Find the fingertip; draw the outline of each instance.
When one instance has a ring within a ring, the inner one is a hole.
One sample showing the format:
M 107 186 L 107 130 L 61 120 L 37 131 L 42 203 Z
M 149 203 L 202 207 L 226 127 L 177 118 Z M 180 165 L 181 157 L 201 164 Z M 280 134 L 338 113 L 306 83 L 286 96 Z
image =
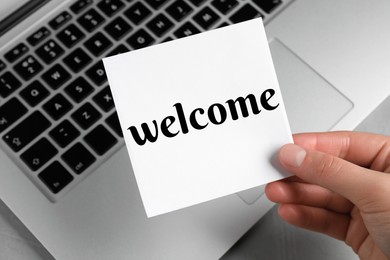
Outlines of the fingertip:
M 268 183 L 265 187 L 265 190 L 264 191 L 268 199 L 274 202 L 276 202 L 275 199 L 275 184 L 274 182 L 270 182 L 272 183 Z
M 294 144 L 298 145 L 307 149 L 312 149 L 316 146 L 318 135 L 320 133 L 299 133 L 293 135 Z
M 286 144 L 280 149 L 279 154 L 279 159 L 282 164 L 282 165 L 287 166 L 288 169 L 300 167 L 303 162 L 305 158 L 307 153 L 306 150 L 299 146 L 294 144 Z
M 290 197 L 288 189 L 288 186 L 284 183 L 280 181 L 275 181 L 277 182 L 273 182 L 266 185 L 265 190 L 266 195 L 268 198 L 270 200 L 277 203 L 285 202 Z
M 302 219 L 302 215 L 299 209 L 299 207 L 293 204 L 281 204 L 278 209 L 278 213 L 281 218 L 287 222 L 291 224 L 295 225 Z

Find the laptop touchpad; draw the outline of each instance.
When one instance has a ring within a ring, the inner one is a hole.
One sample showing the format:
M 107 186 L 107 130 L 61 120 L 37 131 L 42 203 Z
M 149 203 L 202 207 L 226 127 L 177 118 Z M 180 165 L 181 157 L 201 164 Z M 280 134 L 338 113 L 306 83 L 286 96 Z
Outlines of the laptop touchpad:
M 353 103 L 343 95 L 325 79 L 310 67 L 282 43 L 276 39 L 272 39 L 269 44 L 273 59 L 274 64 L 290 124 L 293 133 L 302 132 L 325 131 L 329 130 L 344 116 L 352 109 Z M 253 204 L 263 193 L 263 187 L 257 187 L 238 193 L 238 195 L 246 204 Z
M 353 103 L 343 95 L 325 79 L 277 39 L 270 40 L 270 48 L 281 90 L 292 132 L 326 131 L 331 129 L 337 122 L 351 110 Z

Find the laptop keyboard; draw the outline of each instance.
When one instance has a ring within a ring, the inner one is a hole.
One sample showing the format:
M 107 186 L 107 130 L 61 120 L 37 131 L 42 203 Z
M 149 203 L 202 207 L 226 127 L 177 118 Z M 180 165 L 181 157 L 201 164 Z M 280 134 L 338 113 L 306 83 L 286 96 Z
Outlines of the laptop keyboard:
M 261 16 L 266 23 L 290 1 L 288 0 L 254 0 L 250 1 L 238 0 L 146 0 L 142 1 L 128 0 L 80 0 L 71 3 L 67 8 L 50 18 L 24 37 L 0 57 L 0 123 L 1 147 L 51 202 L 57 201 L 124 145 L 123 137 L 101 58 L 149 46 L 161 42 L 168 41 Z

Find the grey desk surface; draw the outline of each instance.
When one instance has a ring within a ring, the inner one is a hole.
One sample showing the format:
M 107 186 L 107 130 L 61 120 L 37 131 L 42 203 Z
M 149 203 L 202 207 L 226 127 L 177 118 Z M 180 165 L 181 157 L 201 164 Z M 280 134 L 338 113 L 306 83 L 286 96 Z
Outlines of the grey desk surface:
M 267 213 L 247 234 L 242 237 L 232 249 L 227 252 L 223 259 L 321 259 L 357 259 L 353 252 L 343 243 L 319 234 L 299 229 L 291 226 L 283 222 L 278 216 L 276 205 L 272 210 Z M 52 259 L 51 256 L 37 240 L 23 225 L 0 199 L 0 259 Z M 365 131 L 390 135 L 390 100 L 390 96 L 367 118 L 358 126 L 356 130 Z

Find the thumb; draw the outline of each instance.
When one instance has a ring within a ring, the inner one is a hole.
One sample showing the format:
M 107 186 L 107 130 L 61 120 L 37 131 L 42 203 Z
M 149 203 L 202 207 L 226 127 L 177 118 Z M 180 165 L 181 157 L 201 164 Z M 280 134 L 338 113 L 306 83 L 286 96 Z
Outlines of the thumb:
M 303 180 L 315 184 L 319 185 L 343 196 L 361 208 L 383 197 L 388 191 L 389 184 L 390 180 L 386 174 L 361 167 L 337 157 L 324 153 L 313 150 L 307 150 L 295 144 L 287 144 L 281 148 L 279 155 L 279 159 L 283 167 Z

